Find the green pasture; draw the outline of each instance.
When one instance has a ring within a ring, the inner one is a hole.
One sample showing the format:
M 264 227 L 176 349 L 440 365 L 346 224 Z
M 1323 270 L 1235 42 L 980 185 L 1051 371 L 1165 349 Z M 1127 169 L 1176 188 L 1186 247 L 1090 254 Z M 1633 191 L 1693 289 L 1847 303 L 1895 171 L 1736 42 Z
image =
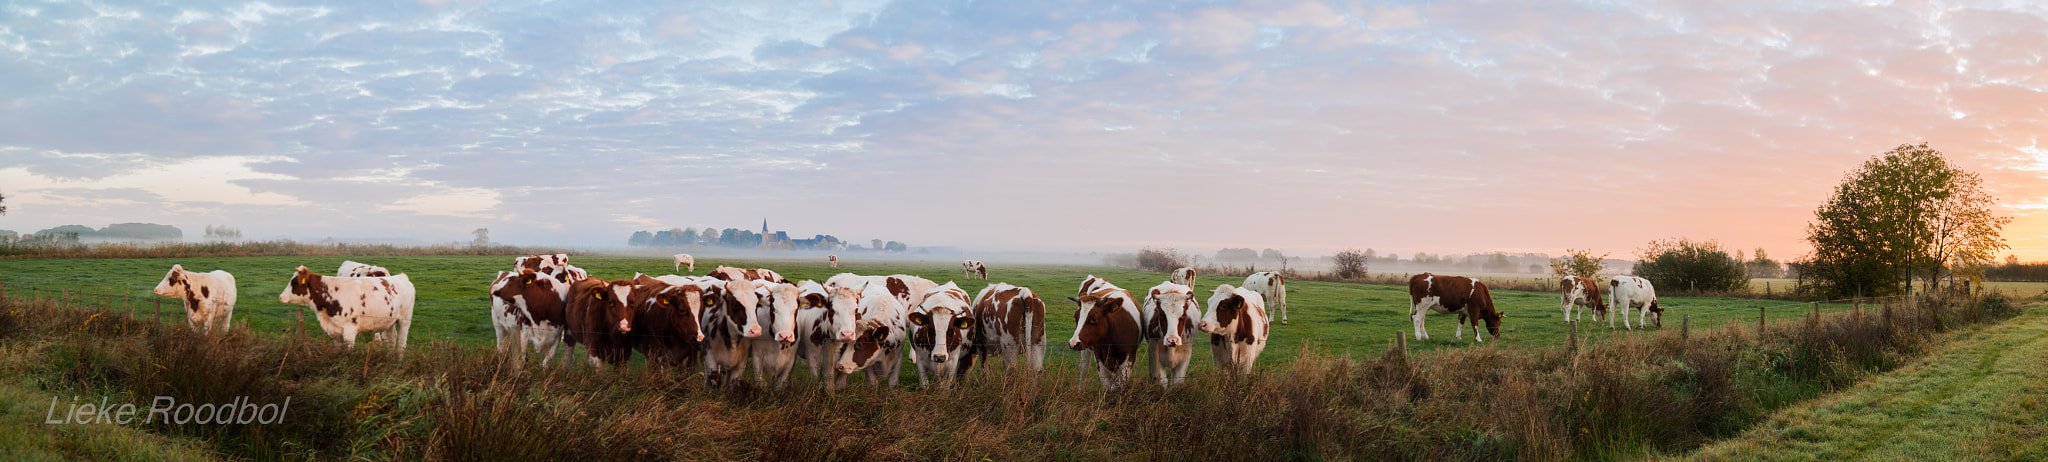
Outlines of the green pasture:
M 257 332 L 286 332 L 301 307 L 279 304 L 276 297 L 297 265 L 330 274 L 346 259 L 382 266 L 409 276 L 419 291 L 411 344 L 441 342 L 485 348 L 493 342 L 486 291 L 496 272 L 511 267 L 512 256 L 424 256 L 420 257 L 240 257 L 164 259 L 78 259 L 0 260 L 0 279 L 10 297 L 53 297 L 66 288 L 87 304 L 99 305 L 111 294 L 114 307 L 149 315 L 157 298 L 149 292 L 173 263 L 194 271 L 228 270 L 239 282 L 235 322 Z M 1274 324 L 1273 337 L 1260 365 L 1267 368 L 1290 361 L 1304 348 L 1340 355 L 1377 355 L 1388 349 L 1394 333 L 1411 331 L 1405 286 L 1293 281 L 1289 282 L 1289 325 Z M 1096 266 L 990 264 L 990 281 L 962 280 L 957 261 L 864 261 L 850 258 L 834 270 L 821 261 L 768 260 L 736 261 L 702 258 L 697 268 L 700 275 L 719 265 L 771 268 L 794 280 L 823 280 L 839 272 L 866 274 L 912 274 L 940 282 L 955 281 L 971 294 L 993 281 L 1031 287 L 1047 300 L 1052 361 L 1071 361 L 1075 354 L 1062 348 L 1073 329 L 1070 297 L 1086 275 L 1098 275 L 1138 294 L 1166 279 L 1167 275 Z M 1806 303 L 1732 298 L 1665 297 L 1666 317 L 1663 329 L 1609 330 L 1606 322 L 1581 324 L 1581 335 L 1584 342 L 1599 342 L 1623 335 L 1676 334 L 1681 318 L 1692 314 L 1692 329 L 1723 328 L 1730 325 L 1755 326 L 1759 307 L 1768 307 L 1774 323 L 1809 315 Z M 1495 302 L 1506 314 L 1501 338 L 1484 345 L 1500 348 L 1550 348 L 1567 342 L 1557 293 L 1495 290 Z M 673 273 L 667 258 L 578 255 L 570 261 L 599 278 L 627 278 L 638 272 L 658 275 Z M 1474 346 L 1469 330 L 1462 341 L 1453 337 L 1454 316 L 1432 314 L 1426 318 L 1431 340 L 1408 343 L 1411 351 Z M 1241 283 L 1239 279 L 1213 276 L 1197 279 L 1201 298 L 1221 283 Z M 177 299 L 163 298 L 166 322 L 183 322 Z M 1197 351 L 1197 370 L 1210 367 L 1209 352 Z M 1850 310 L 1848 303 L 1822 306 L 1826 312 Z M 317 324 L 308 319 L 307 327 L 317 333 Z

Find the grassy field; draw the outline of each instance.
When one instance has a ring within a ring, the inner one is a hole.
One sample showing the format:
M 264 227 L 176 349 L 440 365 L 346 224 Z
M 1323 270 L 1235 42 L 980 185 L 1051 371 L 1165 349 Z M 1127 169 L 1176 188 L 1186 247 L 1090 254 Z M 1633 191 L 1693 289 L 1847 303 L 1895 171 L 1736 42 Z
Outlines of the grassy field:
M 1901 369 L 1865 382 L 1841 393 L 1786 409 L 1739 437 L 1709 445 L 1686 459 L 1696 460 L 2048 460 L 2048 312 L 2034 309 L 2008 322 L 1978 327 L 1957 334 L 1953 342 Z
M 236 276 L 239 289 L 235 322 L 258 332 L 278 332 L 291 327 L 300 308 L 275 301 L 294 267 L 301 265 L 331 273 L 346 257 L 230 257 L 226 258 L 0 260 L 0 280 L 12 296 L 21 297 L 33 286 L 47 298 L 60 288 L 86 292 L 88 303 L 101 304 L 101 295 L 114 294 L 115 307 L 149 314 L 156 297 L 148 292 L 174 262 L 194 271 L 227 270 Z M 1376 355 L 1388 348 L 1393 333 L 1411 331 L 1405 286 L 1293 281 L 1289 285 L 1289 325 L 1274 324 L 1273 340 L 1259 366 L 1280 367 L 1304 351 L 1333 355 Z M 844 262 L 838 270 L 808 259 L 804 261 L 699 261 L 700 274 L 720 264 L 772 268 L 794 280 L 823 280 L 841 271 L 865 274 L 913 274 L 940 282 L 955 281 L 972 294 L 991 282 L 1006 282 L 1036 289 L 1054 313 L 1048 326 L 1050 343 L 1058 345 L 1072 332 L 1071 302 L 1065 301 L 1084 277 L 1094 273 L 1138 294 L 1166 279 L 1166 275 L 1106 267 L 991 264 L 989 281 L 962 280 L 955 262 Z M 427 256 L 419 257 L 353 257 L 409 275 L 419 292 L 411 343 L 441 341 L 486 347 L 495 336 L 488 320 L 486 288 L 497 271 L 510 267 L 510 256 Z M 1568 335 L 1556 292 L 1495 290 L 1496 305 L 1506 312 L 1501 341 L 1508 348 L 1552 347 L 1564 344 Z M 1759 306 L 1768 306 L 1773 320 L 1797 319 L 1811 312 L 1806 304 L 1734 298 L 1666 297 L 1667 315 L 1664 330 L 1676 330 L 1683 315 L 1692 314 L 1694 329 L 1712 329 L 1734 324 L 1754 326 Z M 672 263 L 666 258 L 579 256 L 570 260 L 599 278 L 626 278 L 636 273 L 671 274 Z M 1432 315 L 1427 318 L 1430 341 L 1410 343 L 1410 349 L 1427 350 L 1470 345 L 1453 337 L 1454 316 Z M 1594 343 L 1639 333 L 1588 323 L 1581 326 L 1583 342 Z M 1198 280 L 1202 298 L 1218 284 L 1240 282 L 1237 278 L 1209 277 Z M 167 322 L 183 322 L 176 299 L 164 298 Z M 1051 361 L 1072 361 L 1076 354 L 1055 346 Z M 1198 351 L 1196 371 L 1206 370 L 1210 356 Z M 1824 312 L 1851 310 L 1850 304 L 1824 305 Z M 317 323 L 307 323 L 317 333 Z

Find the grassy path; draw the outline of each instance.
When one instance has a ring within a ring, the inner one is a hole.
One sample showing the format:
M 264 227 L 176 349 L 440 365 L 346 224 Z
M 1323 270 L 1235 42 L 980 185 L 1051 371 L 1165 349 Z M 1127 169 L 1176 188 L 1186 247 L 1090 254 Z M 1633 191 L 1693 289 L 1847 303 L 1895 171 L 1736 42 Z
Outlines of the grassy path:
M 1957 334 L 1952 343 L 1912 364 L 1841 393 L 1787 409 L 1737 438 L 1713 444 L 1685 458 L 1691 460 L 2048 460 L 2048 305 L 2037 304 L 2015 319 Z

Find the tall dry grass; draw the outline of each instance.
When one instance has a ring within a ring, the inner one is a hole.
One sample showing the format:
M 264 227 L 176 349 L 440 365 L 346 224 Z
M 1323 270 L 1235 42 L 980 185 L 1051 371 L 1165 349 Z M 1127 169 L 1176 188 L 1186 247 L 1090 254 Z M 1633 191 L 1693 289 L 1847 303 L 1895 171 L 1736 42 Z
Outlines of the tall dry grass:
M 798 386 L 784 393 L 754 388 L 706 389 L 695 373 L 639 369 L 594 372 L 584 368 L 508 370 L 486 349 L 437 343 L 417 344 L 402 360 L 374 346 L 343 352 L 319 336 L 255 334 L 242 329 L 216 338 L 99 309 L 62 308 L 50 303 L 0 301 L 0 349 L 31 353 L 0 363 L 0 371 L 67 393 L 177 397 L 188 402 L 214 402 L 245 395 L 260 403 L 293 398 L 286 424 L 267 426 L 148 426 L 150 431 L 205 439 L 225 455 L 252 459 L 415 458 L 446 460 L 565 459 L 646 460 L 911 460 L 1018 459 L 1273 460 L 1348 459 L 1389 460 L 1610 460 L 1687 451 L 1714 439 L 1734 435 L 1779 407 L 1850 385 L 1868 374 L 1888 370 L 1930 348 L 1943 330 L 2004 319 L 2017 311 L 2010 299 L 1991 297 L 1976 305 L 1929 299 L 1775 325 L 1760 333 L 1752 325 L 1680 335 L 1675 331 L 1581 349 L 1482 346 L 1410 355 L 1395 351 L 1371 357 L 1326 357 L 1305 346 L 1298 361 L 1246 377 L 1194 375 L 1185 386 L 1169 391 L 1142 379 L 1127 392 L 1106 393 L 1095 380 L 1059 366 L 1029 377 L 978 370 L 951 390 L 884 389 L 860 384 L 834 394 Z

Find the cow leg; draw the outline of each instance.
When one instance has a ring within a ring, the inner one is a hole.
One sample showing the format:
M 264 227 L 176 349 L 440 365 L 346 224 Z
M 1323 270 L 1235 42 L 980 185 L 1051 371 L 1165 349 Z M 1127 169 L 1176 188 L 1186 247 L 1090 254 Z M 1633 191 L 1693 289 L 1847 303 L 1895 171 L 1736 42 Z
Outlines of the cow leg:
M 1167 353 L 1162 345 L 1155 342 L 1150 345 L 1147 349 L 1150 357 L 1150 368 L 1153 376 L 1160 384 L 1162 388 L 1170 387 L 1171 384 L 1167 375 L 1168 361 Z
M 352 349 L 355 345 L 358 332 L 358 328 L 352 324 L 344 325 L 341 329 L 341 338 L 339 339 L 347 348 Z
M 1427 340 L 1428 338 L 1424 325 L 1424 317 L 1427 309 L 1421 304 L 1418 304 L 1411 308 L 1411 318 L 1413 325 L 1413 332 L 1416 340 Z
M 1462 334 L 1467 318 L 1468 317 L 1460 313 L 1457 318 L 1457 322 L 1454 326 L 1454 338 L 1462 340 Z
M 1184 344 L 1177 351 L 1173 352 L 1174 360 L 1174 364 L 1172 376 L 1172 381 L 1173 385 L 1178 386 L 1184 383 L 1191 360 L 1193 348 L 1191 344 Z

